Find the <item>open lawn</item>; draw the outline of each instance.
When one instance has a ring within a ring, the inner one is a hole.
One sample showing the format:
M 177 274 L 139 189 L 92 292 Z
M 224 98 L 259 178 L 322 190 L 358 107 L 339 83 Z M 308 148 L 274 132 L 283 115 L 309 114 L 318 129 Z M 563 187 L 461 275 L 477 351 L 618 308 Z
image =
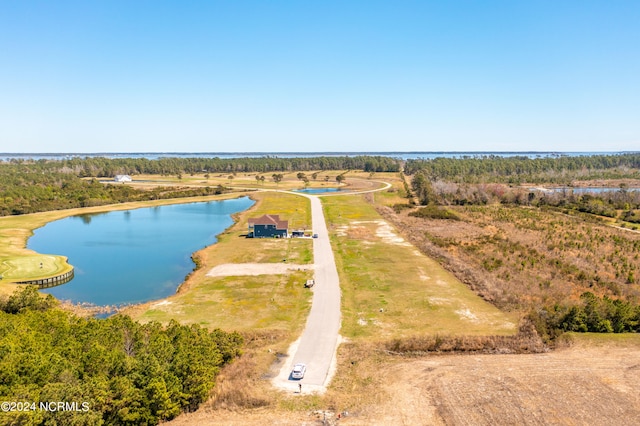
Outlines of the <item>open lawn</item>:
M 191 290 L 159 302 L 149 304 L 146 311 L 137 318 L 143 322 L 152 321 L 167 322 L 172 318 L 182 323 L 197 323 L 206 327 L 237 331 L 278 330 L 288 333 L 300 332 L 309 309 L 311 292 L 303 287 L 303 283 L 313 275 L 311 271 L 279 275 L 208 277 L 196 285 L 192 286 Z
M 343 323 L 342 334 L 351 339 L 383 339 L 413 336 L 420 333 L 455 335 L 489 335 L 512 334 L 517 330 L 518 316 L 506 314 L 483 300 L 457 279 L 398 235 L 393 227 L 381 218 L 372 205 L 366 202 L 362 196 L 336 196 L 322 198 L 330 230 L 343 291 Z
M 40 278 L 45 270 L 52 275 L 57 275 L 66 272 L 69 268 L 65 257 L 50 255 L 44 255 L 37 254 L 33 255 L 28 255 L 3 258 L 1 267 L 3 279 L 10 280 L 27 280 Z

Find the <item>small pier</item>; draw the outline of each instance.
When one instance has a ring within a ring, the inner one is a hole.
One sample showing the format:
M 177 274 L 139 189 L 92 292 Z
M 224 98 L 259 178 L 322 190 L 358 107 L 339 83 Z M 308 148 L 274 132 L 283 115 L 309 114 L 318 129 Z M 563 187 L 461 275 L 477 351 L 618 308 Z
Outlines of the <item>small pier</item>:
M 17 284 L 32 285 L 36 285 L 40 288 L 47 288 L 56 286 L 64 284 L 70 282 L 74 277 L 74 269 L 72 268 L 71 270 L 63 274 L 52 277 L 40 279 L 21 281 L 15 283 Z

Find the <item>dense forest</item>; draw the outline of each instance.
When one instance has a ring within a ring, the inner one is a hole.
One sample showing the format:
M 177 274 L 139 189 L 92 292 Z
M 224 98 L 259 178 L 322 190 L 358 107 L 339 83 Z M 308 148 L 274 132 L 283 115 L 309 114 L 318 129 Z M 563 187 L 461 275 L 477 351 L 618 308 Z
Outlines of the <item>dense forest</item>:
M 562 185 L 569 185 L 572 180 L 613 179 L 621 179 L 625 178 L 640 179 L 640 153 L 629 154 L 558 157 L 530 158 L 524 156 L 506 157 L 491 155 L 486 156 L 455 158 L 446 158 L 442 157 L 428 160 L 408 160 L 405 165 L 404 170 L 406 174 L 411 175 L 421 172 L 432 181 L 440 180 L 459 183 L 507 183 L 511 184 L 530 183 L 534 184 L 547 183 Z
M 54 297 L 41 298 L 34 287 L 27 287 L 0 302 L 0 395 L 4 401 L 17 403 L 11 409 L 0 412 L 0 424 L 101 425 L 152 425 L 175 417 L 183 411 L 193 411 L 208 397 L 220 368 L 239 355 L 243 337 L 236 333 L 227 333 L 217 330 L 210 332 L 198 325 L 184 326 L 172 321 L 165 329 L 157 323 L 140 324 L 120 315 L 101 320 L 81 318 L 57 308 Z M 58 401 L 68 403 L 62 410 L 54 404 Z M 54 403 L 43 409 L 39 402 Z

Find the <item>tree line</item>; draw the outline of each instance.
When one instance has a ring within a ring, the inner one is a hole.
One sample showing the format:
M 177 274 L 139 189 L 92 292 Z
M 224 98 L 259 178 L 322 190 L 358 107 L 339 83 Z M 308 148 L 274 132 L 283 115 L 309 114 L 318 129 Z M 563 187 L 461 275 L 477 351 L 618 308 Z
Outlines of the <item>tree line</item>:
M 209 331 L 197 325 L 185 326 L 172 321 L 166 328 L 157 323 L 139 324 L 126 316 L 118 315 L 106 319 L 82 318 L 57 308 L 54 297 L 41 298 L 35 287 L 29 286 L 0 301 L 0 393 L 3 401 L 34 402 L 37 406 L 40 401 L 49 402 L 85 403 L 86 410 L 48 412 L 44 410 L 0 412 L 0 424 L 128 425 L 151 425 L 174 418 L 183 411 L 194 411 L 209 395 L 220 369 L 239 355 L 243 339 L 238 333 L 226 333 L 220 330 Z
M 606 296 L 598 297 L 590 292 L 584 292 L 580 298 L 580 302 L 573 305 L 555 305 L 543 308 L 532 313 L 528 316 L 536 324 L 536 328 L 543 339 L 550 341 L 565 332 L 623 333 L 628 332 L 640 332 L 640 305 L 632 301 L 612 298 Z
M 497 203 L 508 205 L 533 206 L 542 207 L 547 206 L 566 209 L 608 217 L 618 217 L 621 210 L 620 218 L 633 223 L 640 223 L 640 190 L 629 190 L 624 184 L 617 189 L 598 192 L 583 192 L 575 191 L 569 187 L 558 190 L 543 191 L 535 188 L 516 187 L 502 183 L 462 183 L 443 180 L 431 180 L 425 172 L 421 170 L 415 173 L 411 181 L 411 187 L 405 190 L 411 203 L 417 198 L 420 205 L 436 204 L 441 205 L 485 205 Z
M 181 176 L 186 173 L 190 174 L 201 173 L 274 172 L 273 177 L 283 177 L 281 172 L 301 170 L 342 170 L 361 169 L 370 172 L 397 171 L 401 168 L 398 160 L 377 156 L 284 158 L 273 157 L 228 159 L 212 158 L 162 158 L 155 160 L 140 158 L 129 158 L 111 159 L 99 157 L 74 158 L 59 160 L 23 160 L 13 159 L 8 162 L 0 162 L 0 216 L 27 214 L 44 211 L 93 206 L 125 202 L 219 194 L 225 190 L 222 186 L 195 188 L 155 188 L 151 190 L 139 190 L 126 185 L 102 184 L 96 179 L 111 178 L 118 174 L 153 174 Z
M 628 154 L 530 158 L 524 156 L 504 157 L 491 155 L 472 157 L 467 156 L 460 158 L 411 159 L 406 161 L 404 168 L 405 173 L 411 175 L 421 172 L 430 180 L 442 180 L 461 183 L 500 183 L 519 184 L 524 182 L 529 183 L 549 183 L 565 185 L 576 179 L 607 179 L 640 178 L 640 153 L 630 153 Z
M 191 174 L 200 173 L 242 173 L 255 172 L 260 173 L 323 170 L 363 170 L 369 172 L 395 172 L 400 170 L 400 162 L 394 158 L 379 156 L 361 156 L 331 156 L 284 158 L 272 156 L 225 159 L 219 158 L 196 158 L 166 157 L 153 160 L 142 158 L 122 158 L 112 159 L 101 157 L 77 157 L 69 159 L 55 160 L 19 160 L 13 159 L 9 162 L 4 164 L 0 162 L 0 166 L 5 165 L 21 166 L 22 170 L 34 172 L 51 172 L 72 174 L 81 177 L 112 177 L 118 174 L 136 175 L 141 174 L 175 175 L 183 173 Z
M 197 188 L 157 187 L 150 190 L 139 190 L 127 185 L 109 184 L 104 184 L 95 179 L 85 180 L 74 174 L 52 171 L 34 171 L 29 165 L 0 165 L 0 216 L 27 214 L 36 212 L 103 205 L 126 202 L 221 194 L 226 190 L 222 186 Z

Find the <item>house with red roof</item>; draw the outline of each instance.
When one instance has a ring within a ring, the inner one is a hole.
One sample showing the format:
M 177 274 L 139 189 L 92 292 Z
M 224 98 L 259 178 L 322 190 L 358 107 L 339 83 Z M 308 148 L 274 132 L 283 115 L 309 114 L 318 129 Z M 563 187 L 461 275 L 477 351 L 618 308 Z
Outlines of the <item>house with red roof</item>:
M 250 237 L 261 238 L 268 238 L 273 237 L 280 238 L 284 238 L 288 237 L 288 221 L 280 219 L 279 215 L 267 214 L 257 218 L 251 218 L 248 220 L 249 234 Z

